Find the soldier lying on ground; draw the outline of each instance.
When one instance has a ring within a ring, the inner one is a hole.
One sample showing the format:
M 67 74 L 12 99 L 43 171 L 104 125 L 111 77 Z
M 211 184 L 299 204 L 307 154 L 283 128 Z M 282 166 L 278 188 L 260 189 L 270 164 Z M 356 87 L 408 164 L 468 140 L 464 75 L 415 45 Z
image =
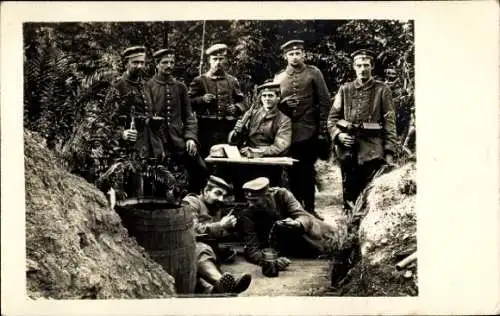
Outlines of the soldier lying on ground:
M 335 234 L 334 227 L 314 217 L 305 211 L 301 205 L 287 189 L 276 187 L 270 187 L 268 178 L 261 177 L 245 183 L 243 187 L 246 199 L 250 207 L 242 213 L 243 232 L 245 243 L 245 257 L 249 262 L 261 265 L 263 256 L 261 251 L 266 248 L 275 248 L 282 256 L 277 259 L 279 269 L 283 270 L 292 262 L 286 257 L 298 257 L 315 258 L 324 253 L 328 246 L 325 242 L 328 236 Z
M 213 241 L 206 243 L 201 241 L 203 238 L 198 239 L 196 246 L 198 278 L 197 292 L 206 293 L 233 293 L 237 294 L 246 290 L 249 286 L 251 282 L 251 275 L 247 274 L 243 274 L 237 278 L 228 273 L 222 273 L 220 270 L 220 265 L 226 258 L 221 258 L 220 249 L 217 244 L 217 239 L 226 235 L 236 224 L 237 220 L 234 215 L 229 214 L 221 218 L 220 206 L 224 198 L 231 189 L 230 185 L 222 179 L 211 175 L 206 186 L 199 195 L 189 194 L 183 199 L 184 207 L 191 208 L 194 218 L 194 230 L 197 235 L 205 236 Z M 234 251 L 229 255 L 235 256 Z

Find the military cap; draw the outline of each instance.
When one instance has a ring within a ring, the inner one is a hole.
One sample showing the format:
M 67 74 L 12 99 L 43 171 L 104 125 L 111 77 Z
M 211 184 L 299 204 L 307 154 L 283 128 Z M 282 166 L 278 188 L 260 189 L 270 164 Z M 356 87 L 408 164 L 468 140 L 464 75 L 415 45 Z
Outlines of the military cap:
M 244 184 L 242 188 L 246 197 L 260 196 L 266 193 L 269 187 L 269 179 L 266 177 L 260 177 L 253 180 L 249 181 Z
M 232 190 L 232 186 L 226 182 L 226 181 L 221 178 L 211 175 L 208 180 L 208 183 L 219 187 L 225 189 L 226 191 L 230 191 Z
M 359 49 L 357 50 L 351 54 L 351 56 L 354 60 L 355 59 L 359 57 L 369 58 L 373 59 L 375 58 L 375 54 L 372 50 L 368 49 Z
M 166 55 L 171 55 L 175 54 L 175 51 L 173 49 L 167 48 L 165 49 L 161 49 L 153 53 L 153 57 L 159 59 L 163 58 Z
M 130 47 L 124 50 L 122 54 L 122 56 L 124 59 L 133 58 L 131 57 L 145 56 L 146 54 L 146 48 L 143 46 L 133 46 L 135 47 Z
M 228 47 L 226 44 L 222 44 L 218 43 L 211 46 L 205 51 L 206 55 L 226 55 L 227 53 Z
M 280 49 L 285 53 L 291 50 L 298 49 L 304 49 L 304 41 L 302 40 L 291 40 L 281 45 Z
M 267 80 L 261 85 L 257 87 L 257 91 L 259 92 L 265 90 L 278 91 L 279 93 L 280 89 L 280 83 L 276 82 L 275 83 L 272 79 L 268 79 L 270 80 Z

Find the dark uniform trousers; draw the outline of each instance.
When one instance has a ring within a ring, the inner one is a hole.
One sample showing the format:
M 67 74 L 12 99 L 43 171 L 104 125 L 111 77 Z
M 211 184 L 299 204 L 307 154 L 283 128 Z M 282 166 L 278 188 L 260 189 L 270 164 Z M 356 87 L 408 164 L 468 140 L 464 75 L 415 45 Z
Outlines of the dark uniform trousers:
M 217 75 L 212 75 L 207 73 L 197 77 L 191 82 L 188 93 L 193 109 L 197 114 L 198 120 L 198 135 L 200 146 L 200 153 L 204 159 L 209 153 L 210 148 L 214 145 L 228 142 L 228 135 L 233 128 L 237 120 L 248 108 L 243 102 L 245 97 L 240 89 L 239 81 L 231 75 L 224 72 Z M 216 99 L 209 103 L 205 103 L 203 97 L 207 92 L 215 95 Z M 231 104 L 236 106 L 236 113 L 231 114 L 227 112 L 227 107 Z
M 294 143 L 293 142 L 290 148 L 290 156 L 300 161 L 294 163 L 288 170 L 289 180 L 289 186 L 291 191 L 297 200 L 303 205 L 305 210 L 312 213 L 315 209 L 315 180 L 316 176 L 315 165 L 317 158 L 316 141 L 316 137 L 312 137 L 312 138 Z
M 350 159 L 345 160 L 341 160 L 340 165 L 342 181 L 344 208 L 349 209 L 348 201 L 355 204 L 357 199 L 366 186 L 372 179 L 374 175 L 386 162 L 382 159 L 376 159 L 368 161 L 360 165 L 357 161 Z
M 303 205 L 306 211 L 315 214 L 315 170 L 314 165 L 318 157 L 318 135 L 327 135 L 327 118 L 330 105 L 330 95 L 321 71 L 317 67 L 305 64 L 295 68 L 288 64 L 286 69 L 275 76 L 275 80 L 281 84 L 282 110 L 292 119 L 292 143 L 289 152 L 291 157 L 299 160 L 289 170 L 290 189 L 294 195 Z M 299 103 L 290 106 L 285 100 L 293 95 Z
M 364 83 L 357 79 L 353 81 L 342 85 L 337 93 L 329 114 L 328 122 L 331 138 L 334 142 L 335 153 L 340 164 L 342 177 L 344 206 L 348 209 L 348 201 L 355 204 L 358 197 L 373 177 L 377 170 L 385 164 L 385 158 L 386 154 L 395 152 L 397 142 L 395 118 L 395 114 L 390 87 L 381 82 L 371 79 Z M 382 129 L 380 133 L 370 134 L 362 134 L 357 136 L 356 147 L 349 150 L 340 143 L 338 135 L 343 131 L 335 125 L 341 118 L 351 122 L 358 123 L 367 122 L 380 124 Z

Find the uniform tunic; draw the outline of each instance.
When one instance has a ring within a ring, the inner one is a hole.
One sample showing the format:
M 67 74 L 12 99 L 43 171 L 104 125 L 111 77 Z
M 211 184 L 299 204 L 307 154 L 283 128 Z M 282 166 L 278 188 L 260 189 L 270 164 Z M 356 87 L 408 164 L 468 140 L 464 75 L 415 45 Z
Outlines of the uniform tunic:
M 322 74 L 320 70 L 316 67 L 311 65 L 303 65 L 302 67 L 296 68 L 289 66 L 283 71 L 275 76 L 274 80 L 280 83 L 282 100 L 290 96 L 295 94 L 299 102 L 297 106 L 293 109 L 288 108 L 284 109 L 285 113 L 290 116 L 292 123 L 293 143 L 310 139 L 318 134 L 325 135 L 327 134 L 326 122 L 330 105 L 330 95 Z
M 308 212 L 315 213 L 315 181 L 316 174 L 314 165 L 318 157 L 319 146 L 318 136 L 327 137 L 327 118 L 330 105 L 330 95 L 321 72 L 317 67 L 305 64 L 300 67 L 295 68 L 289 65 L 285 70 L 275 76 L 274 80 L 280 83 L 282 101 L 293 94 L 298 101 L 298 105 L 292 108 L 283 103 L 282 111 L 290 117 L 292 122 L 292 143 L 290 149 L 290 156 L 298 160 L 289 170 L 289 178 L 290 188 L 294 195 L 303 205 Z
M 209 238 L 216 238 L 225 236 L 229 233 L 220 225 L 221 216 L 221 212 L 217 211 L 213 213 L 209 211 L 208 207 L 203 201 L 199 195 L 189 194 L 183 199 L 183 207 L 187 208 L 192 212 L 194 221 L 194 230 L 195 234 L 206 234 Z M 216 261 L 216 254 L 211 246 L 202 242 L 196 242 L 196 254 L 198 263 L 208 260 Z
M 310 254 L 317 255 L 325 249 L 323 242 L 325 236 L 333 232 L 333 227 L 325 223 L 318 220 L 306 212 L 300 204 L 287 189 L 276 187 L 271 187 L 266 198 L 267 206 L 265 209 L 248 209 L 244 211 L 242 216 L 245 245 L 245 256 L 250 263 L 261 264 L 262 254 L 262 249 L 272 246 L 285 255 L 288 251 L 294 254 Z M 303 228 L 299 231 L 293 232 L 293 230 L 277 230 L 276 225 L 274 229 L 279 238 L 278 242 L 274 243 L 274 234 L 270 236 L 271 230 L 274 224 L 277 220 L 281 220 L 287 218 L 287 216 L 300 222 Z
M 219 75 L 214 75 L 209 72 L 195 78 L 190 85 L 189 90 L 189 96 L 193 109 L 196 113 L 198 118 L 199 124 L 201 151 L 203 156 L 207 155 L 211 146 L 220 143 L 226 143 L 229 132 L 232 130 L 236 121 L 248 108 L 243 102 L 244 96 L 240 88 L 238 80 L 233 76 L 224 72 Z M 203 96 L 208 93 L 214 94 L 217 97 L 211 103 L 204 103 Z M 227 107 L 232 104 L 236 105 L 236 112 L 234 116 L 227 112 Z
M 347 201 L 354 203 L 361 192 L 370 180 L 376 170 L 383 165 L 386 153 L 395 153 L 397 139 L 395 117 L 395 112 L 390 88 L 385 84 L 372 78 L 363 84 L 358 80 L 342 85 L 337 93 L 328 117 L 328 128 L 335 147 L 335 152 L 340 162 L 343 180 L 344 202 L 347 207 Z M 378 134 L 370 134 L 360 135 L 357 139 L 356 151 L 354 156 L 349 155 L 350 150 L 344 147 L 338 140 L 338 136 L 341 130 L 335 126 L 340 118 L 355 123 L 361 123 L 365 122 L 378 123 L 382 126 L 382 132 Z M 348 157 L 356 157 L 355 160 Z
M 110 153 L 109 160 L 105 164 L 104 168 L 107 170 L 115 163 L 119 161 L 130 161 L 140 168 L 144 168 L 143 159 L 155 156 L 150 149 L 149 140 L 149 132 L 148 127 L 144 118 L 149 112 L 149 105 L 146 100 L 143 80 L 132 80 L 125 72 L 111 87 L 108 91 L 105 98 L 103 109 L 100 115 L 98 129 L 103 129 L 107 132 L 96 131 L 96 134 L 104 134 L 109 138 L 101 140 L 104 151 Z M 102 183 L 98 184 L 105 193 L 112 187 L 118 192 L 117 199 L 119 200 L 128 196 L 135 196 L 143 194 L 140 184 L 141 178 L 138 173 L 131 173 L 127 175 L 124 174 L 125 178 L 113 176 Z M 134 117 L 135 125 L 137 132 L 137 139 L 134 143 L 124 140 L 122 136 L 124 130 L 131 128 L 132 117 Z
M 144 88 L 144 80 L 139 80 L 135 81 L 130 79 L 127 74 L 125 74 L 116 81 L 108 91 L 105 99 L 104 106 L 103 115 L 109 115 L 109 117 L 102 117 L 103 120 L 108 122 L 112 131 L 110 142 L 115 146 L 125 147 L 129 144 L 122 138 L 123 131 L 130 128 L 132 116 L 145 116 L 149 111 L 149 107 L 146 100 Z M 147 151 L 147 141 L 144 120 L 137 117 L 135 121 L 138 134 L 134 147 L 141 157 L 148 157 L 150 153 Z
M 187 87 L 182 83 L 171 77 L 164 79 L 158 76 L 155 76 L 145 84 L 146 95 L 151 105 L 151 113 L 165 118 L 158 133 L 154 135 L 157 136 L 158 147 L 178 153 L 184 152 L 186 147 L 185 143 L 189 138 L 197 142 L 197 121 L 190 104 L 187 92 Z
M 166 78 L 156 75 L 145 84 L 145 95 L 150 105 L 150 113 L 154 116 L 162 116 L 164 119 L 151 128 L 151 142 L 153 150 L 156 154 L 165 155 L 170 152 L 174 160 L 180 165 L 185 166 L 189 175 L 189 191 L 194 192 L 198 192 L 205 184 L 208 177 L 208 170 L 202 158 L 198 154 L 193 157 L 187 154 L 186 147 L 186 141 L 193 140 L 199 146 L 197 136 L 198 132 L 197 119 L 191 108 L 190 102 L 188 96 L 188 89 L 183 83 L 171 77 Z M 150 125 L 154 125 L 154 121 L 150 121 Z
M 283 156 L 288 149 L 291 143 L 292 134 L 291 121 L 287 116 L 277 109 L 269 112 L 266 112 L 262 106 L 250 117 L 248 124 L 248 130 L 238 137 L 242 146 L 246 146 L 256 148 L 263 150 L 262 154 L 266 157 L 271 156 Z M 229 142 L 238 142 L 234 133 L 230 133 Z

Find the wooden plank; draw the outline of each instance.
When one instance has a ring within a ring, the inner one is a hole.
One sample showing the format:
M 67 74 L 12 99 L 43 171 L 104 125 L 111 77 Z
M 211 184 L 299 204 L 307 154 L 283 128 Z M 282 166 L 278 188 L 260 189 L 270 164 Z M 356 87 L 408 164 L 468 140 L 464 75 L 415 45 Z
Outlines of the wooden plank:
M 293 165 L 293 163 L 299 161 L 293 158 L 285 157 L 273 157 L 251 158 L 247 158 L 243 157 L 234 159 L 235 158 L 220 158 L 208 157 L 204 159 L 206 162 L 215 163 L 232 163 L 237 164 L 260 165 L 285 165 L 289 166 Z

